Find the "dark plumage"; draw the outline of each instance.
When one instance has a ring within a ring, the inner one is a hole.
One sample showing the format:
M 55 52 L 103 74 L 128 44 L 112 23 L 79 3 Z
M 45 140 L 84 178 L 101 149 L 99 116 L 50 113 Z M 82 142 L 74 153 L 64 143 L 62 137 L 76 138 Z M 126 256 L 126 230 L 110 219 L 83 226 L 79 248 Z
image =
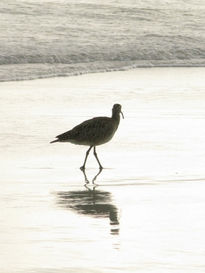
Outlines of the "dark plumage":
M 111 140 L 117 129 L 120 121 L 120 112 L 123 115 L 120 104 L 114 104 L 112 111 L 112 117 L 96 117 L 92 119 L 87 120 L 76 126 L 72 129 L 60 135 L 56 136 L 56 140 L 50 142 L 50 143 L 59 142 L 69 142 L 74 144 L 91 146 L 86 153 L 86 155 L 83 166 L 82 165 L 81 169 L 85 169 L 86 160 L 91 149 L 94 148 L 94 154 L 101 170 L 103 168 L 97 156 L 96 150 L 96 146 L 103 144 Z

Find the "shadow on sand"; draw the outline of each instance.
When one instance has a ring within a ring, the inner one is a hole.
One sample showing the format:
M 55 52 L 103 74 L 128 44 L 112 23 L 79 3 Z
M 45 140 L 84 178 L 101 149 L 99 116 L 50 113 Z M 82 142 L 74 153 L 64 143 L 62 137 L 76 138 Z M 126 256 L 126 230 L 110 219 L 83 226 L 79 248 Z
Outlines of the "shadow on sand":
M 100 170 L 93 178 L 91 182 L 88 179 L 85 171 L 82 171 L 84 176 L 85 182 L 85 190 L 71 191 L 57 192 L 58 200 L 58 205 L 67 209 L 75 211 L 77 213 L 93 217 L 100 218 L 110 218 L 110 234 L 119 234 L 119 227 L 118 210 L 116 206 L 112 204 L 112 197 L 110 192 L 95 189 L 97 186 L 95 182 L 97 178 L 100 174 L 102 170 Z

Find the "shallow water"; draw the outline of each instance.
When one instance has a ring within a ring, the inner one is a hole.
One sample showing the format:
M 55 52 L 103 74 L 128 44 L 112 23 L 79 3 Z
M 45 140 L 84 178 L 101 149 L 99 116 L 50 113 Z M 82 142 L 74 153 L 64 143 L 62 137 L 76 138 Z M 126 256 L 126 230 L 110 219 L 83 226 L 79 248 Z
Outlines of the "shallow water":
M 34 272 L 64 273 L 70 272 L 204 272 L 205 219 L 204 215 L 205 203 L 204 199 L 205 125 L 205 118 L 204 68 L 180 68 L 156 69 L 139 69 L 131 71 L 88 75 L 67 78 L 0 84 L 1 107 L 0 112 L 1 116 L 0 157 L 1 166 L 0 177 L 0 269 L 1 273 Z M 112 105 L 117 102 L 122 104 L 125 119 L 121 121 L 118 131 L 111 142 L 98 148 L 98 155 L 105 169 L 96 177 L 98 173 L 97 164 L 91 154 L 87 164 L 87 169 L 85 175 L 79 170 L 84 158 L 86 147 L 67 144 L 49 144 L 55 135 L 67 130 L 83 120 L 98 115 L 110 115 Z

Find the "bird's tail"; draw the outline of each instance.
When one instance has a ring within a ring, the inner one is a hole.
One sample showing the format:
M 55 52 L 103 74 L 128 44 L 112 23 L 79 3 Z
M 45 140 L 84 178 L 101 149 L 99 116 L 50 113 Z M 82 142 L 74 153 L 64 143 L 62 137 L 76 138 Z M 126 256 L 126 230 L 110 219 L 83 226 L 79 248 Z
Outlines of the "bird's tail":
M 54 140 L 49 143 L 54 143 L 60 141 L 58 139 L 56 140 Z

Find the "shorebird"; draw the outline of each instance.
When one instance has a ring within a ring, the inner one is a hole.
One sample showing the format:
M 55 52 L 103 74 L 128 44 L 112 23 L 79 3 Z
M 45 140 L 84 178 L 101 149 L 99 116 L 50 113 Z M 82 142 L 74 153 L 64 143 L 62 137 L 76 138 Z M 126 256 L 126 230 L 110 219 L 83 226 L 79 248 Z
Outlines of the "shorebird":
M 118 127 L 120 120 L 120 113 L 124 119 L 124 116 L 122 112 L 120 104 L 114 104 L 112 110 L 112 117 L 96 117 L 92 119 L 87 120 L 76 126 L 72 129 L 60 135 L 56 136 L 57 139 L 50 142 L 50 143 L 59 142 L 68 142 L 79 145 L 83 145 L 90 146 L 86 153 L 83 166 L 79 169 L 84 170 L 89 153 L 93 147 L 95 157 L 99 165 L 99 169 L 103 169 L 103 168 L 98 158 L 96 150 L 96 146 L 101 145 L 111 140 L 115 133 Z

